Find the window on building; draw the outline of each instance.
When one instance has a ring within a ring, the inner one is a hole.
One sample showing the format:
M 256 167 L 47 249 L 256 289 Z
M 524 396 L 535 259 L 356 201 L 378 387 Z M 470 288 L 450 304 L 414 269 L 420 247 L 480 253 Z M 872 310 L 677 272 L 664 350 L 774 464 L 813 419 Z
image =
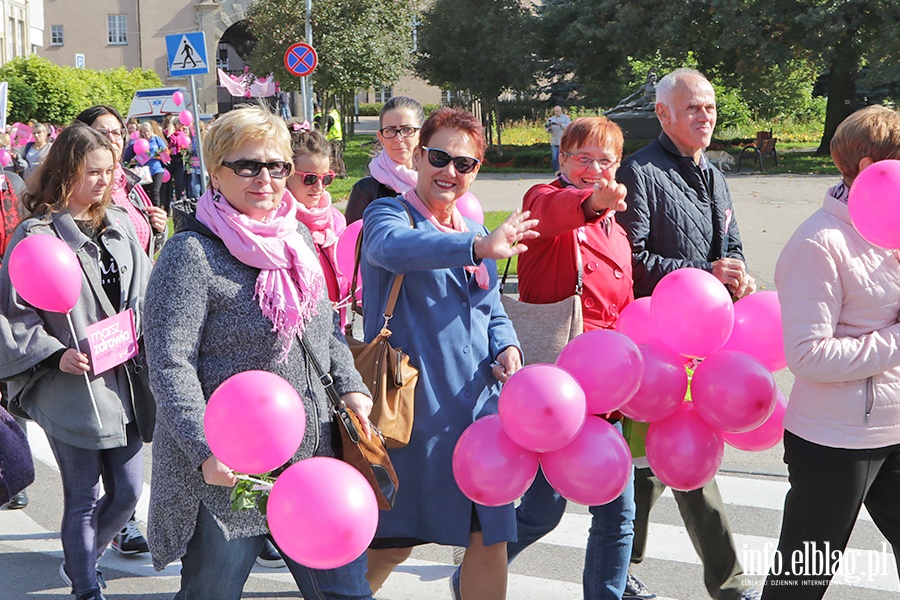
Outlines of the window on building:
M 51 46 L 62 46 L 64 43 L 63 25 L 51 25 Z
M 128 43 L 127 36 L 127 15 L 108 15 L 107 19 L 108 39 L 108 43 L 111 45 L 123 45 Z
M 392 96 L 392 86 L 383 86 L 375 88 L 375 103 L 384 103 L 388 101 Z
M 229 45 L 224 43 L 219 43 L 217 49 L 217 67 L 227 71 L 229 68 L 229 58 L 228 51 Z
M 26 55 L 27 40 L 26 37 L 26 13 L 25 8 L 15 5 L 8 6 L 8 18 L 6 30 L 6 55 L 5 59 L 9 60 L 16 57 Z

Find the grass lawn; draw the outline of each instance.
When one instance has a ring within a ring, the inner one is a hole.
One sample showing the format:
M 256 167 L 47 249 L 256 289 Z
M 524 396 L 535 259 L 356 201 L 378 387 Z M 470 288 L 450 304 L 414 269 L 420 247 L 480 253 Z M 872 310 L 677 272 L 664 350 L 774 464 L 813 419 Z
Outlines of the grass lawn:
M 494 212 L 486 212 L 484 216 L 484 223 L 490 232 L 491 231 L 501 224 L 509 215 L 510 212 L 496 211 Z M 517 275 L 517 257 L 513 257 L 509 269 L 509 275 Z M 502 260 L 497 262 L 498 275 L 502 278 L 503 272 L 506 267 L 506 260 Z

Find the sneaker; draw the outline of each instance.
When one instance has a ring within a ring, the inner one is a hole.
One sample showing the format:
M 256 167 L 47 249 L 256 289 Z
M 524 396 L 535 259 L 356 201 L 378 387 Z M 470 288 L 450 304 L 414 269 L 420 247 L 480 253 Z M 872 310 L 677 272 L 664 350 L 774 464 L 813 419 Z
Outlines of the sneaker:
M 749 589 L 741 593 L 740 600 L 761 600 L 761 594 L 758 590 L 754 589 Z
M 262 548 L 256 559 L 256 563 L 262 567 L 274 569 L 285 567 L 285 562 L 283 558 L 272 542 L 270 540 L 266 539 Z
M 653 593 L 636 577 L 629 573 L 627 577 L 625 590 L 621 600 L 649 600 L 657 597 L 657 595 Z
M 147 541 L 139 529 L 135 520 L 129 520 L 125 526 L 113 540 L 112 545 L 113 549 L 120 554 L 125 556 L 149 552 Z
M 461 600 L 460 583 L 460 570 L 458 567 L 449 578 L 449 584 L 451 595 L 452 600 Z
M 93 591 L 78 595 L 75 600 L 107 600 L 100 590 L 95 590 Z
M 71 579 L 68 574 L 65 568 L 65 562 L 61 562 L 59 569 L 59 573 L 64 582 L 71 588 L 73 587 Z M 98 584 L 101 589 L 106 589 L 107 585 L 103 573 L 97 568 L 96 573 Z
M 459 566 L 462 562 L 465 555 L 466 547 L 454 546 L 452 548 L 452 565 Z

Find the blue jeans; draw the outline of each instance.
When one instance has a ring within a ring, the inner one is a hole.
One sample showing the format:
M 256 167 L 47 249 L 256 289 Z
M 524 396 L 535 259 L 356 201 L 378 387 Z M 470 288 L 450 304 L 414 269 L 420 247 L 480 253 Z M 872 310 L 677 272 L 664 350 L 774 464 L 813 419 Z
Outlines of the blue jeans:
M 266 538 L 262 535 L 226 541 L 224 534 L 207 509 L 201 504 L 194 533 L 182 558 L 181 588 L 174 600 L 240 600 L 245 583 Z M 305 600 L 372 600 L 371 590 L 365 577 L 367 569 L 366 557 L 365 553 L 344 567 L 327 570 L 317 570 L 300 565 L 285 555 L 283 557 Z
M 129 519 L 139 499 L 143 484 L 143 443 L 134 424 L 127 425 L 127 442 L 125 447 L 103 450 L 92 450 L 74 447 L 48 435 L 48 440 L 59 467 L 63 486 L 64 506 L 60 536 L 63 548 L 66 571 L 72 581 L 73 591 L 76 595 L 100 589 L 96 573 L 96 564 L 105 549 Z M 102 476 L 105 492 L 103 498 L 99 497 L 99 483 Z
M 633 540 L 633 522 L 635 514 L 633 475 L 622 495 L 606 505 L 589 507 L 592 518 L 586 552 L 583 578 L 584 600 L 611 600 L 621 598 L 625 588 Z M 554 490 L 540 471 L 534 482 L 524 495 L 516 511 L 518 541 L 507 544 L 509 562 L 513 561 L 520 552 L 554 529 L 562 519 L 567 501 Z M 621 432 L 621 423 L 614 423 L 615 428 Z
M 560 145 L 551 145 L 551 168 L 554 173 L 558 172 L 560 167 L 559 163 Z

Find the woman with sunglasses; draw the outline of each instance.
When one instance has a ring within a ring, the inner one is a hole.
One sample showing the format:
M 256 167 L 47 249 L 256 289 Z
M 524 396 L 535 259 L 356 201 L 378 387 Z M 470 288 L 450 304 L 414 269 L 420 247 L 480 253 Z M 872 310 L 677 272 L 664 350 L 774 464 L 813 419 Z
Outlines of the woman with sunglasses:
M 383 149 L 369 164 L 370 176 L 360 179 L 353 187 L 350 193 L 345 213 L 348 224 L 361 219 L 364 211 L 369 204 L 376 199 L 384 197 L 394 197 L 416 186 L 417 174 L 413 167 L 413 152 L 419 142 L 419 132 L 425 119 L 424 109 L 416 100 L 403 96 L 397 96 L 388 100 L 384 105 L 379 116 L 379 129 L 376 136 Z
M 325 189 L 335 180 L 335 173 L 330 167 L 330 145 L 324 136 L 318 132 L 310 129 L 308 123 L 293 123 L 289 125 L 292 142 L 294 171 L 287 182 L 287 188 L 297 201 L 297 218 L 310 230 L 327 285 L 328 296 L 334 305 L 339 304 L 349 293 L 350 282 L 340 271 L 336 254 L 338 238 L 346 228 L 345 216 L 332 205 L 331 194 Z M 346 311 L 341 308 L 342 320 Z
M 560 174 L 552 183 L 535 185 L 525 195 L 522 206 L 540 221 L 537 229 L 542 236 L 530 244 L 530 251 L 519 259 L 518 270 L 520 301 L 542 305 L 557 302 L 577 293 L 581 294 L 584 330 L 613 329 L 619 314 L 633 299 L 631 248 L 622 227 L 617 224 L 614 213 L 625 209 L 626 188 L 614 179 L 622 156 L 624 140 L 620 127 L 603 116 L 576 119 L 565 130 L 560 141 Z M 632 480 L 620 497 L 605 505 L 590 507 L 592 522 L 589 532 L 583 577 L 584 600 L 609 600 L 621 598 L 625 589 L 633 537 L 634 501 Z M 517 509 L 518 541 L 508 545 L 510 562 L 523 550 L 554 529 L 561 520 L 567 501 L 558 494 L 540 472 Z M 620 414 L 605 416 L 621 432 Z
M 265 516 L 257 508 L 234 512 L 229 495 L 237 481 L 235 474 L 212 454 L 204 432 L 204 414 L 208 398 L 225 379 L 242 371 L 261 370 L 277 374 L 292 384 L 304 402 L 306 435 L 291 463 L 313 456 L 333 456 L 331 437 L 332 418 L 327 395 L 305 352 L 307 343 L 320 364 L 329 365 L 341 399 L 361 415 L 367 434 L 371 401 L 343 338 L 334 326 L 324 278 L 308 229 L 297 220 L 297 200 L 284 188 L 292 171 L 292 146 L 288 130 L 281 119 L 258 106 L 234 110 L 217 119 L 202 140 L 211 186 L 199 199 L 195 215 L 180 217 L 178 231 L 163 248 L 147 289 L 145 326 L 149 369 L 159 415 L 154 444 L 148 537 L 156 569 L 181 559 L 181 584 L 175 600 L 197 599 L 237 600 L 268 534 Z M 363 554 L 347 566 L 328 570 L 311 569 L 283 557 L 305 600 L 372 600 L 365 577 L 366 559 Z
M 84 110 L 75 117 L 75 121 L 81 122 L 93 128 L 108 138 L 116 151 L 115 160 L 116 164 L 111 189 L 113 203 L 125 209 L 138 235 L 139 242 L 146 253 L 152 258 L 161 247 L 164 241 L 167 228 L 167 215 L 164 209 L 154 206 L 144 190 L 139 184 L 140 178 L 121 164 L 124 149 L 127 129 L 121 116 L 114 107 L 106 105 L 96 105 Z
M 478 418 L 497 413 L 500 385 L 523 365 L 517 337 L 500 301 L 495 261 L 525 252 L 536 222 L 517 210 L 492 232 L 461 215 L 455 204 L 475 179 L 486 147 L 480 122 L 469 112 L 445 107 L 434 112 L 422 127 L 420 141 L 413 154 L 413 163 L 418 172 L 416 186 L 399 197 L 378 199 L 365 210 L 362 259 L 365 339 L 371 340 L 380 332 L 388 294 L 397 275 L 405 275 L 390 325 L 391 343 L 407 352 L 420 373 L 415 392 L 416 413 L 409 445 L 389 451 L 403 489 L 391 511 L 381 511 L 376 537 L 370 548 L 368 578 L 374 592 L 380 588 L 393 569 L 410 555 L 413 546 L 428 543 L 469 547 L 462 563 L 461 586 L 464 599 L 505 599 L 507 576 L 506 543 L 515 538 L 515 516 L 512 504 L 493 508 L 477 505 L 463 495 L 454 481 L 451 465 L 453 449 L 463 431 Z

